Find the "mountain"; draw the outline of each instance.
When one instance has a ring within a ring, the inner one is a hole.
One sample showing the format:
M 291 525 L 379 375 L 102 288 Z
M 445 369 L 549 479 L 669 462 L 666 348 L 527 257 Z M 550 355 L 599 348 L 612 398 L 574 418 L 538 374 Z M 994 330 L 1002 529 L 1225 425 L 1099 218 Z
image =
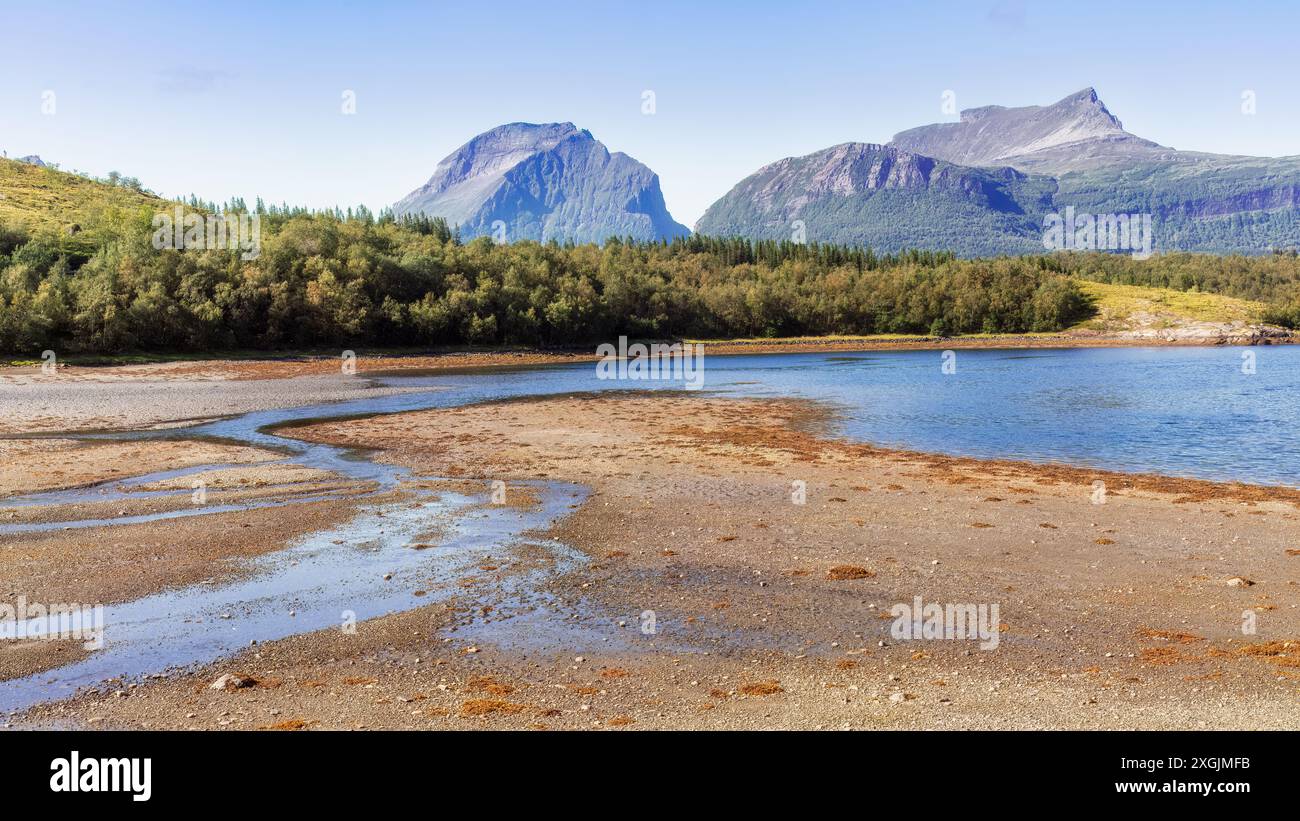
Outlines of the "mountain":
M 429 181 L 393 205 L 395 215 L 421 214 L 443 217 L 460 228 L 463 238 L 493 234 L 494 221 L 504 223 L 506 240 L 573 240 L 577 242 L 601 242 L 613 236 L 652 240 L 690 234 L 689 229 L 673 220 L 664 203 L 657 174 L 624 153 L 611 153 L 588 132 L 568 123 L 534 124 L 513 122 L 480 134 L 441 161 Z
M 868 204 L 861 192 L 824 189 L 814 184 L 818 163 L 842 146 L 768 166 L 743 181 L 706 212 L 696 230 L 763 237 L 771 235 L 770 213 L 803 214 L 811 238 L 850 243 L 877 238 L 872 247 L 887 251 L 910 247 L 954 250 L 961 254 L 1041 252 L 1045 215 L 1064 213 L 1068 207 L 1087 214 L 1151 214 L 1154 229 L 1154 251 L 1183 250 L 1223 253 L 1265 253 L 1275 248 L 1300 248 L 1300 157 L 1264 158 L 1179 151 L 1129 133 L 1090 87 L 1047 106 L 1006 107 L 989 106 L 961 111 L 960 122 L 935 124 L 902 131 L 886 147 L 924 166 L 924 161 L 948 164 L 950 175 L 971 179 L 977 171 L 1016 183 L 1007 190 L 1012 202 L 992 197 L 986 206 L 965 191 L 919 184 L 915 177 L 902 187 L 913 194 Z M 750 204 L 743 201 L 769 171 L 783 163 L 804 168 Z M 985 231 L 975 237 L 968 230 Z
M 695 227 L 699 233 L 723 236 L 740 235 L 765 239 L 792 239 L 800 229 L 807 240 L 868 245 L 884 251 L 927 244 L 967 255 L 1041 250 L 1041 226 L 1054 189 L 1051 178 L 1025 174 L 1010 168 L 984 169 L 965 167 L 887 145 L 848 142 L 803 157 L 787 158 L 764 167 L 742 181 L 706 211 Z
M 1051 105 L 1013 108 L 986 106 L 961 112 L 959 122 L 928 125 L 895 134 L 893 144 L 904 149 L 969 166 L 1010 166 L 1021 170 L 1059 175 L 1075 170 L 1145 162 L 1168 161 L 1178 152 L 1125 132 L 1121 122 L 1104 106 L 1093 88 L 1086 88 Z

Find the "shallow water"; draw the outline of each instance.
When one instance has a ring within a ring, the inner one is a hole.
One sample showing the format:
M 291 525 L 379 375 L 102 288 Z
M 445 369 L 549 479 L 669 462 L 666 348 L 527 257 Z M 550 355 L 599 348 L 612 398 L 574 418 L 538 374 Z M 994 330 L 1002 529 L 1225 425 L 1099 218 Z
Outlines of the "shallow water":
M 1123 471 L 1296 486 L 1300 480 L 1300 346 L 1249 347 L 956 350 L 956 373 L 943 374 L 940 351 L 751 355 L 706 358 L 704 391 L 738 396 L 807 398 L 829 403 L 837 410 L 836 433 L 874 444 L 957 455 L 1063 462 Z M 444 386 L 440 397 L 406 396 L 383 400 L 373 410 L 429 401 L 440 406 L 515 396 L 614 389 L 680 387 L 680 383 L 597 380 L 591 363 L 494 374 L 491 378 L 464 376 L 386 377 L 387 384 Z M 1255 356 L 1255 374 L 1242 373 L 1244 352 Z M 351 403 L 354 412 L 365 412 L 364 404 Z
M 717 356 L 705 360 L 705 391 L 740 397 L 800 397 L 829 403 L 836 411 L 834 432 L 871 443 L 950 454 L 1050 461 L 1223 480 L 1296 485 L 1300 480 L 1300 349 L 1254 348 L 1256 373 L 1242 373 L 1242 348 L 1190 348 L 957 351 L 955 373 L 944 373 L 940 351 Z M 534 482 L 543 502 L 532 512 L 488 506 L 481 515 L 466 513 L 480 498 L 416 489 L 419 504 L 373 502 L 343 525 L 310 535 L 249 565 L 250 575 L 229 583 L 193 586 L 106 609 L 106 647 L 80 662 L 22 680 L 0 683 L 0 709 L 13 710 L 69 695 L 78 687 L 213 660 L 258 642 L 339 625 L 343 610 L 360 620 L 429 604 L 489 555 L 526 543 L 549 550 L 561 572 L 582 559 L 563 545 L 529 537 L 529 531 L 545 528 L 586 493 L 580 486 Z M 601 381 L 591 363 L 479 373 L 396 374 L 367 378 L 414 392 L 284 410 L 255 412 L 186 429 L 98 435 L 90 438 L 213 438 L 283 450 L 287 462 L 330 470 L 375 488 L 370 497 L 393 490 L 407 477 L 405 469 L 373 462 L 366 453 L 279 437 L 265 428 L 290 422 L 441 407 L 529 396 L 608 390 L 682 389 L 681 382 Z M 12 504 L 75 503 L 141 496 L 131 486 L 210 470 L 220 465 L 201 465 L 77 490 L 34 494 Z M 102 525 L 318 500 L 331 495 L 225 505 L 214 492 L 210 506 L 93 522 Z M 429 550 L 413 550 L 410 542 L 433 526 L 446 529 Z M 4 525 L 0 532 L 17 533 L 83 525 L 62 523 Z M 522 595 L 540 579 L 527 573 L 507 583 L 506 595 Z M 503 637 L 512 630 L 508 621 L 493 627 Z
M 501 561 L 503 547 L 524 544 L 543 548 L 553 556 L 558 573 L 577 565 L 583 557 L 558 542 L 524 536 L 530 531 L 543 529 L 587 495 L 581 487 L 556 483 L 517 483 L 516 487 L 534 487 L 542 499 L 535 509 L 524 511 L 509 506 L 487 506 L 472 514 L 466 510 L 480 500 L 458 494 L 425 492 L 423 501 L 368 506 L 346 524 L 299 539 L 288 548 L 250 561 L 248 576 L 228 583 L 195 585 L 104 608 L 104 647 L 76 663 L 27 678 L 0 684 L 0 710 L 12 710 L 73 695 L 75 689 L 120 677 L 126 680 L 231 655 L 251 644 L 333 627 L 344 631 L 347 624 L 442 601 L 465 592 L 454 582 L 473 574 L 489 556 Z M 535 572 L 493 580 L 494 592 L 508 599 L 540 581 Z M 424 536 L 434 526 L 445 529 L 435 539 Z

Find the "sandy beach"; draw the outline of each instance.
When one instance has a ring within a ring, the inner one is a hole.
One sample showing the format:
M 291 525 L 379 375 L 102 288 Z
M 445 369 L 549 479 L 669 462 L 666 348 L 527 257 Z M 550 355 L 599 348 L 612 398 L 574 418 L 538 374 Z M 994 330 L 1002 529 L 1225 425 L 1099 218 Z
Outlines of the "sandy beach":
M 399 494 L 419 483 L 450 486 L 523 511 L 536 502 L 519 481 L 564 481 L 589 490 L 546 534 L 582 556 L 576 568 L 560 570 L 549 552 L 526 544 L 486 559 L 439 602 L 360 622 L 353 634 L 331 628 L 264 642 L 211 664 L 118 684 L 9 716 L 11 726 L 238 729 L 385 728 L 479 729 L 710 728 L 1300 728 L 1299 491 L 1117 473 L 1061 466 L 958 458 L 882 449 L 833 437 L 825 408 L 806 402 L 627 392 L 494 403 L 313 424 L 286 432 L 302 440 L 371 449 L 372 459 L 411 470 Z M 34 600 L 112 602 L 241 572 L 240 558 L 280 551 L 296 537 L 351 516 L 354 502 L 344 500 L 46 533 L 0 534 L 0 590 Z M 346 492 L 346 482 L 244 447 L 183 439 L 129 444 L 9 439 L 0 491 L 9 496 L 145 473 L 156 467 L 228 463 L 232 472 L 208 477 L 226 493 L 286 497 L 319 487 Z M 898 638 L 891 609 L 922 602 L 997 607 L 996 640 Z M 208 413 L 187 398 L 143 404 L 128 400 L 93 419 L 143 427 Z M 10 679 L 64 663 L 78 648 L 10 644 L 0 655 L 0 676 Z M 89 403 L 61 403 L 62 417 L 6 413 L 7 429 L 68 430 L 87 424 Z M 320 400 L 319 379 L 280 375 L 268 380 L 226 380 L 228 390 L 275 383 L 283 406 Z M 103 514 L 78 503 L 36 513 L 0 502 L 0 515 L 59 521 Z M 541 578 L 524 597 L 503 595 L 511 578 Z M 235 408 L 268 402 L 255 388 Z M 130 396 L 135 375 L 108 383 Z

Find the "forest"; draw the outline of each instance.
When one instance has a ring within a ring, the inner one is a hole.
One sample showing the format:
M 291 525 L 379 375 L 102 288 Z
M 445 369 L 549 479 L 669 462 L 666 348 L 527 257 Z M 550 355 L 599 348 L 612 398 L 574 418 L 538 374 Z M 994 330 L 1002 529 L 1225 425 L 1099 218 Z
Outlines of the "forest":
M 1139 261 L 1123 255 L 1069 254 L 963 259 L 947 253 L 916 251 L 885 255 L 854 247 L 694 236 L 656 244 L 611 238 L 601 245 L 523 242 L 499 245 L 484 237 L 463 243 L 443 219 L 399 219 L 366 211 L 319 213 L 258 205 L 261 251 L 253 260 L 236 250 L 157 249 L 152 241 L 154 208 L 109 209 L 74 239 L 59 231 L 0 224 L 0 352 L 34 356 L 46 349 L 73 353 L 268 351 L 340 346 L 584 346 L 625 335 L 646 339 L 768 337 L 841 334 L 919 334 L 937 336 L 1058 331 L 1087 318 L 1092 310 L 1078 279 L 1221 293 L 1269 303 L 1269 318 L 1294 327 L 1300 319 L 1300 263 L 1293 254 L 1258 257 L 1170 254 Z

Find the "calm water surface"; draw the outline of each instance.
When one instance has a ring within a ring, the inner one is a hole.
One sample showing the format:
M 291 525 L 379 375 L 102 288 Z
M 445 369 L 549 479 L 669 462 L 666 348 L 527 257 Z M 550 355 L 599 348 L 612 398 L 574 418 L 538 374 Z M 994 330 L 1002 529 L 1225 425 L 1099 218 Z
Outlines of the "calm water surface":
M 940 351 L 924 351 L 710 357 L 705 360 L 705 391 L 739 396 L 808 398 L 830 403 L 838 412 L 837 433 L 874 444 L 961 455 L 1055 461 L 1120 470 L 1295 486 L 1300 478 L 1300 347 L 957 350 L 955 374 L 943 374 Z M 681 388 L 679 383 L 596 380 L 594 365 L 587 364 L 470 376 L 386 377 L 391 384 L 426 384 L 448 389 L 434 397 L 408 396 L 354 405 L 359 409 L 381 410 L 385 406 L 449 405 L 522 395 L 633 388 Z M 1254 353 L 1254 374 L 1243 373 L 1243 353 Z

